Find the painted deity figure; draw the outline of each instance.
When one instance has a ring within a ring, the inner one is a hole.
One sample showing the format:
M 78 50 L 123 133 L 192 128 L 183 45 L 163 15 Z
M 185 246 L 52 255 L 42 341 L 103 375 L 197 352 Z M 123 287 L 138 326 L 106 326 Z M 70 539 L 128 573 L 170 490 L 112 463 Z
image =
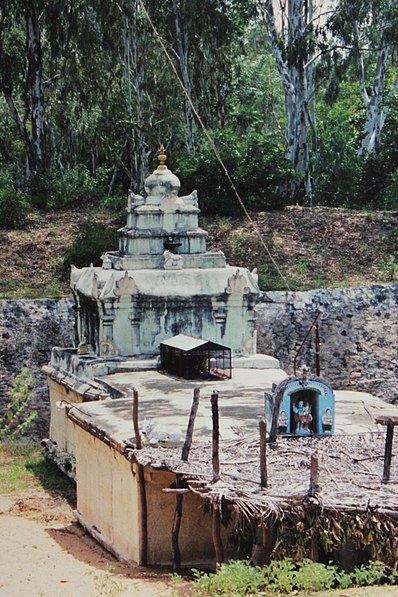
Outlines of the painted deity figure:
M 293 405 L 294 419 L 296 423 L 295 432 L 297 434 L 303 435 L 312 433 L 309 427 L 312 420 L 311 407 L 308 400 L 304 406 L 304 401 L 300 401 Z
M 279 414 L 278 421 L 278 427 L 277 429 L 278 433 L 285 433 L 287 432 L 288 420 L 287 415 L 285 410 L 281 410 Z
M 333 418 L 332 413 L 330 408 L 326 408 L 322 416 L 322 422 L 323 432 L 331 432 L 333 422 Z

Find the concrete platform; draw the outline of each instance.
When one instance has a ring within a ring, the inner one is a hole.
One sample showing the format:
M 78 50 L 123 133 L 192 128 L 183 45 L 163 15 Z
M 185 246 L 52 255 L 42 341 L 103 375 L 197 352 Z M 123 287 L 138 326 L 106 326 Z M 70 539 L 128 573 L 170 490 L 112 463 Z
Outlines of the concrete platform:
M 104 430 L 118 441 L 122 441 L 133 436 L 132 420 L 132 391 L 135 387 L 139 394 L 139 420 L 141 427 L 146 419 L 152 419 L 162 428 L 174 433 L 179 431 L 184 438 L 192 401 L 194 387 L 200 387 L 200 402 L 195 427 L 194 440 L 210 440 L 212 425 L 210 399 L 211 393 L 216 389 L 219 393 L 220 421 L 220 431 L 223 439 L 237 438 L 241 435 L 252 435 L 258 433 L 258 418 L 264 415 L 264 391 L 270 392 L 272 384 L 280 381 L 287 376 L 281 369 L 238 369 L 233 372 L 233 379 L 222 381 L 190 381 L 179 379 L 157 371 L 138 371 L 131 373 L 118 373 L 100 378 L 108 385 L 121 391 L 126 398 L 81 404 L 78 408 L 93 418 L 93 423 Z M 382 427 L 374 424 L 374 417 L 381 415 L 398 415 L 398 407 L 386 403 L 380 399 L 369 394 L 350 391 L 336 391 L 336 419 L 335 430 L 336 434 L 351 434 L 382 431 Z

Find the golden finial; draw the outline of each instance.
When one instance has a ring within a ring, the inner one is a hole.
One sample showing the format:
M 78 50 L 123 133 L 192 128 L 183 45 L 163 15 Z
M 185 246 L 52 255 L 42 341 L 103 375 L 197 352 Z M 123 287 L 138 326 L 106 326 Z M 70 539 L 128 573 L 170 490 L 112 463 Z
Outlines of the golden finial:
M 167 156 L 165 153 L 165 149 L 163 144 L 161 144 L 158 156 L 159 164 L 157 168 L 157 170 L 166 170 L 168 169 L 166 165 L 165 164 L 167 157 Z

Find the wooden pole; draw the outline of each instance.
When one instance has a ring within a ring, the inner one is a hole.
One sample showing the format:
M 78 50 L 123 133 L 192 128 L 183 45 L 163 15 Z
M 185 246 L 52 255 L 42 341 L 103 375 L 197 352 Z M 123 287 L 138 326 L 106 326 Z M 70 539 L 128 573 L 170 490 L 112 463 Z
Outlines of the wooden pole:
M 318 489 L 319 467 L 318 457 L 315 454 L 311 456 L 310 480 L 310 484 L 308 492 L 308 497 L 314 497 Z
M 212 536 L 214 549 L 215 553 L 216 565 L 217 568 L 223 563 L 224 559 L 224 555 L 222 542 L 221 537 L 221 525 L 219 504 L 213 501 L 212 508 Z
M 219 396 L 217 392 L 213 392 L 211 396 L 212 419 L 213 423 L 212 438 L 212 455 L 213 477 L 213 482 L 219 481 L 220 477 L 219 446 L 219 421 L 218 400 L 218 396 Z
M 277 431 L 279 412 L 283 397 L 283 390 L 281 390 L 276 396 L 274 405 L 273 410 L 272 417 L 271 428 L 269 436 L 269 443 L 273 443 L 276 441 Z
M 187 430 L 186 433 L 186 437 L 182 451 L 182 460 L 187 462 L 192 442 L 194 426 L 196 417 L 199 404 L 200 390 L 199 388 L 194 388 L 193 399 Z
M 319 325 L 320 324 L 316 323 L 315 328 L 315 352 L 316 370 L 316 374 L 319 378 L 321 373 L 320 358 L 320 342 Z
M 147 520 L 147 506 L 145 482 L 144 472 L 144 468 L 142 464 L 137 463 L 137 480 L 140 508 L 140 531 L 139 564 L 143 566 L 147 566 L 148 539 Z M 133 391 L 133 422 L 136 444 L 136 449 L 142 449 L 142 444 L 138 422 L 138 392 L 135 388 Z
M 173 571 L 176 572 L 181 569 L 181 555 L 179 547 L 179 535 L 181 523 L 182 515 L 183 499 L 183 495 L 177 493 L 176 498 L 176 506 L 174 514 L 172 530 L 172 542 L 173 564 Z M 177 488 L 180 482 L 180 477 L 181 476 L 177 475 L 176 480 Z
M 388 483 L 390 478 L 391 467 L 392 453 L 393 437 L 394 431 L 394 421 L 390 418 L 387 423 L 387 428 L 385 445 L 384 462 L 383 472 L 382 483 Z
M 138 417 L 138 391 L 135 389 L 133 389 L 133 424 L 135 435 L 136 446 L 137 450 L 142 448 L 142 444 L 141 437 L 139 430 Z
M 260 480 L 261 488 L 267 488 L 267 471 L 266 448 L 266 423 L 262 417 L 259 422 L 260 444 Z
M 179 545 L 179 535 L 181 524 L 183 508 L 183 494 L 176 494 L 176 506 L 174 514 L 172 530 L 172 542 L 173 564 L 173 571 L 175 572 L 181 570 L 181 555 Z M 183 461 L 188 461 L 189 453 L 191 448 L 195 421 L 199 404 L 200 390 L 199 388 L 194 388 L 193 400 L 191 408 L 189 420 L 187 428 L 185 441 L 182 450 L 182 455 L 181 457 Z M 182 475 L 178 474 L 176 476 L 176 488 L 178 489 L 183 487 L 183 480 Z

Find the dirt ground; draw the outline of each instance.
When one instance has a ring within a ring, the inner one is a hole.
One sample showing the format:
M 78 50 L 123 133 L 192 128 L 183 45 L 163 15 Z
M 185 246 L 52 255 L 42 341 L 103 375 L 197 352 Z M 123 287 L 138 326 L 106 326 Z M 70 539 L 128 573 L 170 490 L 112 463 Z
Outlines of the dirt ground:
M 125 595 L 143 597 L 150 597 L 171 595 L 173 589 L 169 574 L 142 568 L 133 568 L 117 561 L 88 535 L 74 520 L 72 508 L 63 498 L 50 496 L 47 492 L 36 490 L 17 496 L 0 496 L 0 597 L 97 597 L 103 595 L 112 596 Z
M 63 497 L 53 496 L 42 490 L 36 488 L 18 495 L 0 495 L 0 597 L 117 597 L 125 595 L 129 597 L 165 597 L 174 595 L 183 596 L 191 594 L 186 584 L 177 589 L 168 573 L 155 570 L 128 566 L 116 560 L 97 543 L 74 521 L 72 508 Z M 316 593 L 320 597 L 398 597 L 398 587 L 372 587 Z

